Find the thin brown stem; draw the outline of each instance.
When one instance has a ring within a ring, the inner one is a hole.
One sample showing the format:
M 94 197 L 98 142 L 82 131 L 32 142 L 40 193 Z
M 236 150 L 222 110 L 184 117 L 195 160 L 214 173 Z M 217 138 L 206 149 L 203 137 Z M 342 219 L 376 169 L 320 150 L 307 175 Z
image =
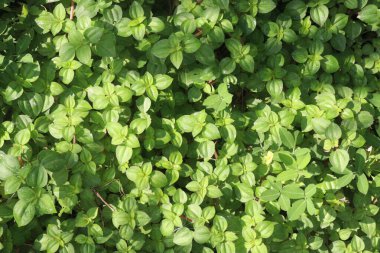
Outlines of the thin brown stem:
M 207 83 L 212 86 L 216 83 L 216 80 L 209 80 Z
M 74 0 L 71 0 L 71 4 L 70 15 L 70 20 L 73 20 L 74 16 Z
M 18 161 L 21 168 L 24 164 L 24 161 L 21 156 L 18 156 Z
M 197 28 L 194 35 L 197 37 L 200 37 L 203 33 L 203 31 L 199 28 Z
M 180 219 L 181 218 L 187 221 L 192 223 L 193 221 L 193 220 L 184 215 L 180 215 Z
M 215 150 L 214 155 L 215 159 L 218 159 L 218 155 L 216 147 Z M 215 147 L 217 143 L 218 142 L 215 142 Z
M 105 201 L 101 195 L 94 189 L 93 190 L 94 194 L 109 208 L 113 213 L 115 210 L 109 203 Z

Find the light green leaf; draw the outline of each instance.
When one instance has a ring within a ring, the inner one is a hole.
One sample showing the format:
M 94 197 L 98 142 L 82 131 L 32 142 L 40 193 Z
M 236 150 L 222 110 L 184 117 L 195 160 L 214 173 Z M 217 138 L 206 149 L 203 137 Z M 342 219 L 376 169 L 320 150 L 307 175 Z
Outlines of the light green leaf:
M 338 149 L 337 149 L 330 154 L 329 160 L 332 166 L 338 171 L 342 173 L 346 168 L 349 162 L 349 155 L 347 151 L 346 150 Z
M 369 183 L 366 175 L 364 173 L 360 175 L 357 178 L 357 187 L 359 191 L 360 192 L 365 195 L 368 193 L 369 185 Z
M 209 239 L 211 236 L 210 230 L 205 226 L 199 226 L 201 227 L 196 227 L 194 231 L 194 239 L 197 243 L 202 244 L 206 243 L 210 240 Z
M 173 243 L 180 246 L 186 246 L 191 244 L 193 239 L 193 232 L 189 229 L 185 227 L 182 227 L 174 234 Z
M 164 39 L 155 43 L 153 47 L 152 46 L 152 51 L 151 51 L 153 55 L 159 58 L 165 58 L 172 54 L 174 50 L 173 49 L 168 39 Z
M 259 13 L 268 13 L 275 9 L 276 7 L 276 3 L 271 0 L 260 0 L 258 5 L 258 9 Z
M 289 220 L 296 220 L 305 212 L 306 208 L 306 201 L 302 199 L 301 199 L 294 202 L 291 207 L 287 212 Z
M 311 8 L 310 13 L 312 20 L 320 26 L 323 26 L 327 19 L 329 14 L 329 10 L 326 6 L 321 4 L 322 5 L 318 5 L 315 7 Z
M 179 69 L 180 65 L 181 66 L 183 59 L 183 55 L 181 51 L 177 51 L 170 54 L 170 59 L 175 68 Z
M 13 214 L 16 222 L 19 227 L 25 226 L 26 225 L 30 223 L 33 219 L 35 215 L 35 205 L 31 203 L 27 202 L 23 200 L 19 200 L 15 205 L 13 209 Z
M 368 4 L 370 5 L 365 6 L 359 13 L 357 17 L 362 21 L 368 24 L 372 25 L 378 23 L 379 21 L 378 9 L 376 5 L 372 4 Z

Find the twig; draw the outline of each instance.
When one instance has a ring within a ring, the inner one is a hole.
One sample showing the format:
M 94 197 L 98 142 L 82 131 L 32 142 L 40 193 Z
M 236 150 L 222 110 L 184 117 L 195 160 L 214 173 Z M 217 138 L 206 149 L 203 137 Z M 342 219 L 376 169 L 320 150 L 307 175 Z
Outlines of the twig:
M 92 189 L 94 193 L 107 207 L 113 212 L 116 210 L 109 204 L 109 203 L 105 201 L 101 195 L 94 189 Z
M 200 37 L 203 33 L 203 31 L 199 28 L 197 28 L 194 35 L 197 37 Z
M 21 168 L 24 164 L 24 161 L 21 156 L 18 156 L 18 161 Z
M 215 147 L 214 155 L 215 159 L 218 159 L 218 155 L 217 150 Z M 217 142 L 216 140 L 215 142 L 215 146 L 216 146 Z
M 207 81 L 208 84 L 212 86 L 216 83 L 216 80 L 211 80 Z
M 74 0 L 71 0 L 71 4 L 70 15 L 70 20 L 73 20 L 74 16 Z
M 74 133 L 72 143 L 75 144 L 76 144 L 76 135 Z
M 193 222 L 193 220 L 189 218 L 184 215 L 180 215 L 180 219 L 181 218 L 189 222 Z

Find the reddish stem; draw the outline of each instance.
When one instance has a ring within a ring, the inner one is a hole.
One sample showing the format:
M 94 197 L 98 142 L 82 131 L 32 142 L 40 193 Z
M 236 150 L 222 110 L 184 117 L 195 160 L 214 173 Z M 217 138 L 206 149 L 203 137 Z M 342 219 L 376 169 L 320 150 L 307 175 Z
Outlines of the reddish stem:
M 197 28 L 194 35 L 197 37 L 200 37 L 203 33 L 203 31 L 201 29 Z
M 24 162 L 21 156 L 18 156 L 18 161 L 21 168 L 24 164 Z
M 180 219 L 181 218 L 187 221 L 192 222 L 193 222 L 192 219 L 189 218 L 183 215 L 180 215 Z

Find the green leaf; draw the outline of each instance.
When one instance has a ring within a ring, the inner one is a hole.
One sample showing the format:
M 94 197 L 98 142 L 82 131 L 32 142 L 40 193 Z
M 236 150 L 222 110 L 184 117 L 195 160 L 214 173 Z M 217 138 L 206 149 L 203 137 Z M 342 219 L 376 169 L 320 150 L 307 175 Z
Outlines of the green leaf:
M 164 30 L 165 28 L 165 23 L 160 19 L 156 17 L 152 17 L 149 22 L 148 26 L 152 32 L 157 33 L 158 33 Z
M 280 133 L 280 137 L 283 144 L 284 145 L 288 148 L 290 149 L 294 148 L 295 144 L 295 140 L 293 136 L 289 131 L 284 128 L 281 128 L 279 132 Z
M 165 58 L 172 54 L 174 50 L 173 49 L 168 39 L 164 39 L 155 43 L 151 51 L 153 55 L 159 58 Z
M 324 71 L 328 73 L 333 73 L 338 71 L 339 69 L 339 63 L 337 59 L 334 56 L 330 55 L 326 55 L 325 57 L 324 55 L 324 60 L 322 61 L 322 65 L 321 65 Z
M 236 55 L 240 54 L 241 50 L 242 50 L 242 46 L 240 42 L 236 39 L 232 38 L 225 41 L 225 44 L 227 48 L 231 53 L 232 55 Z
M 96 1 L 92 0 L 81 0 L 78 4 L 75 9 L 75 16 L 78 18 L 85 16 L 91 18 L 93 18 L 97 13 L 99 9 L 98 3 Z
M 54 199 L 51 195 L 47 194 L 42 194 L 37 203 L 37 207 L 36 207 L 39 214 L 40 215 L 49 214 L 53 214 L 57 212 L 54 203 Z
M 354 235 L 352 239 L 350 244 L 353 250 L 357 252 L 360 252 L 364 250 L 365 249 L 365 245 L 363 240 L 359 237 L 356 235 Z
M 215 61 L 215 56 L 214 51 L 212 47 L 206 44 L 202 44 L 200 48 L 196 51 L 195 56 L 196 60 L 205 65 L 212 65 Z
M 92 43 L 98 43 L 102 37 L 104 32 L 104 29 L 99 27 L 97 27 L 93 26 L 95 27 L 90 27 L 85 30 L 84 35 L 87 40 Z
M 325 23 L 327 19 L 329 14 L 329 10 L 326 6 L 321 4 L 315 7 L 311 8 L 310 13 L 311 19 L 320 26 L 323 26 Z
M 179 129 L 183 132 L 188 133 L 192 132 L 196 123 L 196 120 L 194 116 L 190 115 L 184 115 L 177 119 L 176 123 Z
M 295 220 L 296 220 L 305 212 L 306 208 L 306 201 L 302 199 L 295 201 L 292 205 L 290 209 L 287 211 L 288 219 L 292 221 Z
M 183 55 L 181 51 L 177 51 L 170 54 L 170 60 L 174 66 L 175 68 L 179 69 L 180 65 L 181 66 L 183 59 Z
M 141 5 L 136 1 L 134 1 L 131 5 L 129 9 L 129 16 L 130 14 L 131 18 L 136 19 L 140 17 L 144 16 L 144 11 Z
M 68 43 L 66 43 L 62 45 L 59 51 L 59 55 L 62 61 L 69 61 L 73 59 L 75 55 L 75 48 L 72 44 Z
M 311 121 L 312 126 L 315 132 L 319 134 L 325 134 L 327 128 L 330 126 L 331 122 L 329 120 L 322 118 L 313 118 Z
M 127 146 L 117 146 L 116 151 L 116 157 L 118 161 L 121 165 L 126 163 L 131 159 L 133 152 L 132 148 L 131 148 Z
M 110 33 L 104 33 L 101 38 L 96 44 L 96 51 L 99 56 L 104 57 L 112 57 L 116 56 L 116 50 L 115 46 L 116 42 L 116 38 L 115 38 L 114 34 Z
M 222 73 L 226 75 L 230 74 L 235 70 L 236 66 L 236 62 L 232 59 L 228 57 L 227 57 L 223 59 L 222 60 L 220 63 L 220 67 L 222 71 Z
M 212 185 L 209 185 L 207 188 L 207 196 L 211 198 L 218 198 L 222 196 L 223 196 L 223 194 L 220 189 L 216 186 Z
M 361 111 L 358 115 L 359 127 L 363 129 L 363 128 L 367 128 L 371 126 L 373 124 L 374 120 L 372 114 L 367 111 Z
M 203 104 L 207 108 L 213 109 L 217 112 L 222 110 L 226 108 L 232 101 L 232 94 L 229 93 L 228 90 L 227 84 L 223 83 L 221 84 L 220 84 L 217 90 L 218 94 L 209 96 L 210 97 L 206 98 Z
M 117 228 L 123 225 L 125 225 L 129 223 L 129 216 L 123 211 L 122 211 L 117 210 L 112 213 L 112 221 L 113 225 Z
M 155 76 L 155 87 L 156 85 L 157 89 L 162 90 L 167 89 L 172 84 L 173 80 L 173 78 L 167 75 L 160 74 Z
M 28 116 L 35 117 L 39 115 L 43 109 L 44 105 L 44 97 L 37 93 L 26 93 L 18 102 L 18 104 L 23 113 L 27 114 Z
M 272 235 L 274 231 L 275 225 L 274 227 L 275 223 L 274 222 L 266 221 L 260 221 L 255 228 L 255 230 L 259 232 L 261 237 L 264 238 L 270 238 Z
M 276 191 L 278 190 L 268 189 L 270 190 L 266 190 L 261 194 L 260 199 L 264 200 L 265 201 L 272 201 L 278 199 L 279 195 L 280 197 L 280 192 Z
M 30 223 L 33 219 L 35 215 L 35 208 L 34 204 L 27 202 L 23 200 L 19 200 L 15 205 L 13 209 L 13 212 L 14 218 L 19 228 L 20 227 L 25 226 Z
M 268 13 L 275 9 L 276 7 L 276 3 L 271 0 L 260 0 L 258 5 L 258 9 L 259 13 Z
M 139 41 L 143 40 L 143 39 L 145 35 L 146 28 L 144 24 L 139 24 L 139 25 L 132 27 L 131 30 L 132 35 L 135 39 Z
M 357 181 L 358 179 L 357 183 L 357 187 L 359 191 L 360 192 L 365 195 L 368 193 L 369 185 L 367 177 L 365 174 L 362 174 L 358 176 Z
M 207 124 L 206 124 L 202 133 L 202 134 L 206 139 L 211 140 L 215 140 L 220 138 L 221 137 L 218 129 L 214 124 L 209 123 Z
M 21 130 L 16 134 L 14 138 L 15 142 L 16 143 L 21 145 L 25 145 L 29 142 L 31 135 L 30 131 L 28 129 L 25 129 Z
M 333 27 L 339 30 L 343 29 L 347 25 L 349 18 L 349 16 L 345 14 L 339 13 L 337 14 L 336 14 L 333 20 Z
M 372 237 L 376 234 L 376 222 L 373 218 L 369 217 L 364 217 L 360 222 L 359 220 L 359 224 L 361 228 L 361 229 L 367 236 Z
M 52 13 L 44 11 L 36 18 L 36 20 L 35 21 L 38 26 L 43 29 L 43 33 L 45 33 L 49 32 L 52 26 L 55 22 L 54 21 L 55 19 Z
M 151 220 L 150 216 L 146 213 L 142 211 L 137 211 L 137 215 L 136 217 L 137 223 L 139 226 L 143 226 L 147 225 L 150 221 Z
M 357 17 L 357 18 L 366 23 L 372 25 L 378 23 L 378 10 L 377 6 L 373 4 L 366 5 L 359 13 Z
M 304 48 L 299 48 L 295 50 L 292 53 L 292 58 L 298 63 L 305 63 L 307 61 L 308 57 L 308 51 Z
M 327 127 L 325 135 L 328 139 L 335 140 L 339 140 L 341 138 L 342 134 L 342 132 L 340 128 L 337 124 L 333 123 L 332 123 Z
M 214 155 L 215 149 L 215 143 L 212 141 L 205 141 L 201 143 L 200 143 L 198 147 L 198 151 L 200 156 L 206 160 L 212 159 L 210 158 Z
M 203 244 L 208 242 L 211 236 L 210 230 L 205 226 L 202 226 L 195 228 L 193 236 L 195 241 L 200 244 Z
M 287 185 L 282 189 L 281 194 L 285 195 L 286 196 L 291 199 L 299 199 L 304 198 L 304 192 L 301 188 L 296 185 L 292 184 L 293 185 Z
M 106 21 L 112 24 L 114 23 L 118 23 L 121 19 L 123 14 L 122 11 L 121 7 L 119 5 L 115 5 L 111 8 L 106 9 L 104 13 L 104 17 Z
M 198 39 L 191 35 L 187 35 L 189 36 L 185 36 L 185 37 L 182 43 L 183 43 L 183 46 L 184 52 L 189 53 L 194 53 L 200 48 L 201 44 L 201 43 Z
M 151 181 L 152 186 L 157 188 L 161 188 L 167 185 L 168 181 L 166 177 L 162 172 L 158 171 L 153 171 L 150 179 Z
M 32 187 L 38 187 L 40 188 L 45 187 L 48 181 L 48 176 L 47 172 L 43 166 L 37 165 L 39 166 L 32 167 L 32 168 L 28 175 L 26 179 L 27 184 Z
M 317 189 L 315 185 L 313 184 L 309 184 L 305 189 L 305 196 L 306 198 L 310 198 L 316 193 Z
M 239 62 L 239 66 L 245 71 L 250 72 L 248 73 L 253 73 L 254 69 L 254 60 L 252 56 L 250 55 L 245 55 Z
M 193 239 L 193 232 L 189 229 L 185 227 L 181 227 L 177 232 L 175 232 L 173 239 L 173 243 L 180 246 L 186 246 L 191 244 Z
M 248 201 L 253 199 L 254 195 L 252 187 L 251 187 L 248 185 L 243 183 L 239 183 L 235 185 L 236 187 L 236 195 L 237 199 L 244 203 L 248 202 Z
M 0 152 L 0 180 L 5 180 L 11 176 L 15 175 L 20 167 L 19 160 L 18 162 L 17 158 L 9 155 L 7 155 L 1 151 Z
M 172 221 L 168 219 L 163 219 L 160 226 L 160 231 L 162 235 L 166 237 L 172 235 L 174 231 L 174 225 Z
M 338 149 L 337 149 L 330 154 L 329 160 L 331 164 L 335 169 L 341 173 L 345 170 L 349 162 L 349 155 L 347 151 L 346 150 Z
M 58 19 L 62 21 L 64 20 L 66 15 L 66 11 L 62 3 L 61 3 L 57 5 L 56 6 L 53 11 L 54 16 Z
M 48 150 L 43 150 L 38 154 L 38 158 L 42 166 L 46 169 L 53 172 L 58 171 L 63 169 L 67 166 L 67 162 L 63 156 L 63 155 L 60 154 L 54 151 Z
M 370 100 L 371 102 L 375 107 L 380 108 L 380 93 L 377 93 L 373 94 L 372 100 L 371 98 Z
M 18 190 L 22 183 L 22 180 L 19 178 L 15 176 L 11 176 L 7 178 L 4 185 L 4 193 L 7 194 L 12 194 L 16 192 Z
M 91 60 L 91 48 L 87 45 L 82 45 L 82 46 L 76 49 L 76 55 L 79 61 L 85 64 L 89 64 Z

